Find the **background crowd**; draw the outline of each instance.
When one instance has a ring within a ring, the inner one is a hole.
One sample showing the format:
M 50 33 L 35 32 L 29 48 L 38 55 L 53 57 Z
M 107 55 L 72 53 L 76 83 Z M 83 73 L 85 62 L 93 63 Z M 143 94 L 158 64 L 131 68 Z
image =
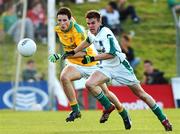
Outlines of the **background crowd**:
M 126 0 L 116 0 L 108 2 L 107 6 L 99 10 L 102 16 L 102 20 L 103 24 L 111 29 L 116 36 L 119 41 L 123 51 L 126 55 L 128 60 L 136 73 L 136 68 L 140 63 L 144 63 L 144 77 L 141 83 L 152 84 L 158 84 L 167 83 L 168 81 L 164 76 L 164 72 L 154 68 L 149 71 L 147 66 L 153 66 L 152 62 L 154 62 L 147 59 L 143 62 L 134 49 L 133 40 L 135 32 L 133 34 L 129 31 L 125 31 L 123 25 L 129 18 L 132 22 L 132 23 L 137 25 L 143 22 L 137 12 L 136 7 Z M 39 41 L 43 44 L 47 44 L 47 14 L 46 1 L 40 0 L 29 0 L 28 3 L 27 15 L 25 21 L 25 37 L 31 38 L 31 39 Z M 0 17 L 2 24 L 0 28 L 0 32 L 1 36 L 6 35 L 10 36 L 17 44 L 20 38 L 20 28 L 22 21 L 22 0 L 15 3 L 11 0 L 0 0 L 0 13 L 1 17 Z M 174 3 L 174 0 L 167 0 L 170 8 L 175 6 L 178 11 L 179 3 Z M 56 0 L 57 7 L 64 4 L 69 1 L 60 0 Z M 76 4 L 81 4 L 85 2 L 84 0 L 68 0 Z M 163 81 L 158 79 L 154 80 L 153 76 L 154 77 L 161 77 L 164 79 Z M 98 2 L 101 0 L 90 0 L 87 2 Z M 22 80 L 26 80 L 26 79 L 22 74 Z M 38 79 L 33 76 L 35 80 Z M 34 76 L 34 73 L 30 74 Z

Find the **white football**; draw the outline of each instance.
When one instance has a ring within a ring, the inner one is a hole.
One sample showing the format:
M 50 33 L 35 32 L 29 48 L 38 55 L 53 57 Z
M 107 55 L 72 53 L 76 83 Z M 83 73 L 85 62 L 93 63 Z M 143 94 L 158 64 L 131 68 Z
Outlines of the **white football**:
M 25 39 L 21 39 L 18 44 L 17 47 L 18 52 L 23 56 L 27 57 L 31 56 L 35 53 L 37 48 L 36 44 L 32 39 L 28 38 L 23 38 Z

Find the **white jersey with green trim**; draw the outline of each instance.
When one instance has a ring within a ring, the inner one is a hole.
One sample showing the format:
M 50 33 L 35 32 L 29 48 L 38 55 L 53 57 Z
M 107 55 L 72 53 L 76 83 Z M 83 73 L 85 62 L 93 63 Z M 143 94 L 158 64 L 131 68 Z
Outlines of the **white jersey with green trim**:
M 102 66 L 106 66 L 111 67 L 119 65 L 126 57 L 124 53 L 122 53 L 120 46 L 116 38 L 110 29 L 106 27 L 101 26 L 97 35 L 96 36 L 90 33 L 92 32 L 88 31 L 88 35 L 87 42 L 94 44 L 94 48 L 97 50 L 98 54 L 105 53 L 111 54 L 114 55 L 114 58 L 110 59 L 108 59 L 100 61 L 100 63 Z

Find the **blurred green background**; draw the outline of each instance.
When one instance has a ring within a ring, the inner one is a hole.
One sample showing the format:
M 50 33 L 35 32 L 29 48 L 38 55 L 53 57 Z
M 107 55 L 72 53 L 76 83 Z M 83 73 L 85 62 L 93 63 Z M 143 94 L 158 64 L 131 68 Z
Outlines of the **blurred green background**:
M 171 78 L 176 76 L 176 47 L 175 43 L 176 39 L 176 32 L 173 17 L 171 12 L 167 4 L 166 0 L 158 0 L 154 3 L 153 0 L 129 0 L 129 3 L 133 4 L 136 8 L 137 12 L 141 19 L 141 21 L 139 24 L 135 24 L 129 19 L 122 24 L 122 26 L 126 32 L 134 31 L 135 35 L 132 41 L 132 47 L 134 48 L 136 56 L 141 58 L 141 62 L 135 71 L 139 79 L 142 80 L 143 76 L 143 60 L 148 59 L 153 61 L 155 67 L 165 72 L 165 76 L 170 80 Z M 12 81 L 15 79 L 16 63 L 17 62 L 16 55 L 16 45 L 10 37 L 6 36 L 1 38 L 0 43 L 0 81 Z M 22 64 L 21 69 L 23 69 L 27 60 L 29 59 L 33 59 L 35 60 L 38 72 L 46 74 L 44 75 L 47 80 L 48 66 L 48 52 L 47 54 L 48 49 L 46 44 L 42 44 L 36 40 L 37 46 L 37 51 L 35 55 L 31 57 L 27 58 L 22 57 Z M 84 2 L 86 3 L 78 5 L 68 2 L 64 4 L 72 9 L 73 15 L 79 24 L 86 26 L 85 21 L 84 15 L 88 9 L 96 9 L 98 10 L 105 7 L 110 0 L 102 0 L 98 3 L 90 3 Z M 59 73 L 60 67 L 58 64 L 57 69 L 57 76 Z M 57 4 L 57 8 L 59 7 Z M 58 41 L 57 46 L 58 48 Z

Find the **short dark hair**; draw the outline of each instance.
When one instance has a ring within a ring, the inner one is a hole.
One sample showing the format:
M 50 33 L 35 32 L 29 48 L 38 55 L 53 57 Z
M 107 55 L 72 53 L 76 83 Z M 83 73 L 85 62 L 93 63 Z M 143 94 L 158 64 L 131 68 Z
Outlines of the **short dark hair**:
M 27 64 L 35 63 L 35 61 L 31 59 L 27 61 Z
M 153 65 L 152 61 L 148 60 L 144 60 L 144 64 L 149 63 L 151 65 Z
M 129 35 L 125 34 L 123 34 L 122 37 L 123 38 L 127 41 L 131 41 L 131 39 Z
M 72 15 L 72 14 L 70 9 L 66 7 L 62 7 L 58 10 L 57 15 L 57 16 L 60 15 L 67 15 L 70 20 Z
M 94 18 L 95 18 L 99 21 L 101 17 L 100 13 L 98 11 L 94 10 L 89 10 L 89 12 L 88 10 L 85 16 L 85 17 L 89 19 Z
M 110 6 L 114 9 L 117 9 L 117 5 L 115 1 L 111 1 L 107 4 Z

